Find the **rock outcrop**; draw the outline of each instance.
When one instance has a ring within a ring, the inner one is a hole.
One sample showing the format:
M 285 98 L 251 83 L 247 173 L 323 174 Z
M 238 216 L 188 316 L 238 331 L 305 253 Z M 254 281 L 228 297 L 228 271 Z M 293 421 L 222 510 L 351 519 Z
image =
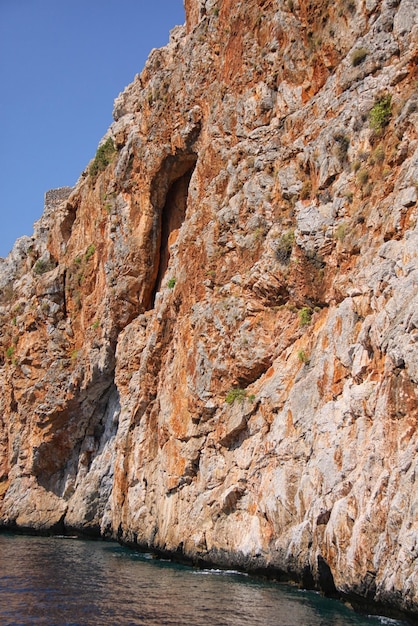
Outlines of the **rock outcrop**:
M 185 0 L 187 23 L 173 30 L 167 47 L 152 51 L 144 69 L 115 101 L 114 120 L 95 157 L 74 188 L 47 195 L 45 214 L 35 226 L 34 236 L 19 239 L 9 257 L 0 261 L 0 520 L 3 527 L 48 530 L 68 528 L 202 561 L 268 572 L 318 588 L 418 616 L 418 236 L 417 213 L 418 157 L 418 100 L 417 79 L 418 8 L 415 0 L 310 0 Z

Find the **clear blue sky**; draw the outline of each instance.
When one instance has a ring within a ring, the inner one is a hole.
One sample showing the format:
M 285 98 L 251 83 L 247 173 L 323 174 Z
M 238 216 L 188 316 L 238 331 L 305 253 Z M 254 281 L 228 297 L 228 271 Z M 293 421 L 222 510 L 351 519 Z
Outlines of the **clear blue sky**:
M 74 184 L 89 161 L 95 154 L 98 143 L 111 123 L 114 99 L 142 68 L 151 49 L 165 45 L 169 39 L 169 32 L 175 25 L 185 23 L 183 0 L 0 0 L 0 119 L 1 129 L 0 152 L 0 256 L 6 256 L 19 236 L 33 234 L 33 222 L 42 215 L 44 194 L 49 189 Z

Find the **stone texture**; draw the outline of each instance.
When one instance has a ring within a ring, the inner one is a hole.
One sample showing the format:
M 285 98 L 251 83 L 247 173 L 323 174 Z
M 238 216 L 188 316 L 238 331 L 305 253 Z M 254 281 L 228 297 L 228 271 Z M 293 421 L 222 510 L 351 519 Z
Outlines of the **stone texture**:
M 418 615 L 417 385 L 418 381 L 418 247 L 417 202 L 418 160 L 416 74 L 417 43 L 416 6 L 411 0 L 324 3 L 186 0 L 186 26 L 173 29 L 168 46 L 152 51 L 144 69 L 115 101 L 114 122 L 103 139 L 112 138 L 116 149 L 112 161 L 94 177 L 87 166 L 75 187 L 47 194 L 45 211 L 32 236 L 19 239 L 8 257 L 0 260 L 0 519 L 2 526 L 47 530 L 65 529 L 116 538 L 126 543 L 203 562 L 261 570 L 358 601 L 379 602 L 379 609 Z M 370 128 L 369 113 L 376 102 L 390 93 L 391 114 L 382 130 Z M 359 65 L 352 64 L 353 52 L 367 46 L 367 55 Z M 228 403 L 230 389 L 239 389 L 236 400 Z

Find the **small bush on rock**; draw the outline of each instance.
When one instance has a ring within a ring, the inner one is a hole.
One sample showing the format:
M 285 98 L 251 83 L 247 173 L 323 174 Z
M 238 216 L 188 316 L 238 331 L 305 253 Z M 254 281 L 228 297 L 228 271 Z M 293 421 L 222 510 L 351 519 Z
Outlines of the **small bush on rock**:
M 55 268 L 55 264 L 51 261 L 47 261 L 43 259 L 38 259 L 33 268 L 33 272 L 37 275 L 41 275 L 46 273 L 50 271 Z
M 347 225 L 344 221 L 337 226 L 335 230 L 334 235 L 337 240 L 342 241 L 344 240 L 347 234 Z
M 232 388 L 228 393 L 225 399 L 225 403 L 232 404 L 236 401 L 242 403 L 246 399 L 252 401 L 256 398 L 252 393 L 249 397 L 246 390 L 241 388 Z
M 380 133 L 383 129 L 388 124 L 392 114 L 391 109 L 391 96 L 392 95 L 388 94 L 377 101 L 371 110 L 369 116 L 370 125 L 372 129 L 375 133 Z
M 290 230 L 282 235 L 277 245 L 275 252 L 276 259 L 281 263 L 285 265 L 289 262 L 291 255 L 294 242 L 295 238 L 294 231 Z
M 306 180 L 303 184 L 300 193 L 300 199 L 302 200 L 306 200 L 310 198 L 312 193 L 312 184 L 310 180 Z
M 361 64 L 367 56 L 369 52 L 366 48 L 362 47 L 363 48 L 359 48 L 352 53 L 351 58 L 351 62 L 353 67 L 355 67 Z
M 89 172 L 91 176 L 95 179 L 101 171 L 105 170 L 112 160 L 114 155 L 116 151 L 114 144 L 113 139 L 109 137 L 98 149 L 95 157 L 93 162 L 90 167 Z
M 350 145 L 350 140 L 348 136 L 341 134 L 337 134 L 335 137 L 336 144 L 335 147 L 335 153 L 338 159 L 342 162 L 344 162 L 347 156 L 348 149 Z
M 85 255 L 85 261 L 87 261 L 92 257 L 95 252 L 96 249 L 94 244 L 90 244 L 87 249 Z
M 303 350 L 299 350 L 298 353 L 298 358 L 300 362 L 304 364 L 308 364 L 309 362 L 309 358 L 305 351 Z
M 299 322 L 300 326 L 305 326 L 309 324 L 310 324 L 312 317 L 312 310 L 308 307 L 304 307 L 298 312 Z
M 367 169 L 363 168 L 361 169 L 360 169 L 357 175 L 357 180 L 359 185 L 362 186 L 366 185 L 367 181 L 368 183 L 369 175 Z

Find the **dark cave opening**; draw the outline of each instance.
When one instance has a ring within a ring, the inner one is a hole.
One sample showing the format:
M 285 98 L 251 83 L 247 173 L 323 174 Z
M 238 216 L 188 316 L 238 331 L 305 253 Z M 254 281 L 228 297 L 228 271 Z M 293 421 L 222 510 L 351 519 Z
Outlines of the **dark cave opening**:
M 185 218 L 186 213 L 190 181 L 196 165 L 196 155 L 190 155 L 174 162 L 169 161 L 165 164 L 154 182 L 155 198 L 153 203 L 158 212 L 156 252 L 154 271 L 155 280 L 150 299 L 149 309 L 154 308 L 156 294 L 161 290 L 170 259 L 170 246 L 175 243 L 181 226 Z M 161 176 L 165 172 L 165 181 L 161 182 Z

